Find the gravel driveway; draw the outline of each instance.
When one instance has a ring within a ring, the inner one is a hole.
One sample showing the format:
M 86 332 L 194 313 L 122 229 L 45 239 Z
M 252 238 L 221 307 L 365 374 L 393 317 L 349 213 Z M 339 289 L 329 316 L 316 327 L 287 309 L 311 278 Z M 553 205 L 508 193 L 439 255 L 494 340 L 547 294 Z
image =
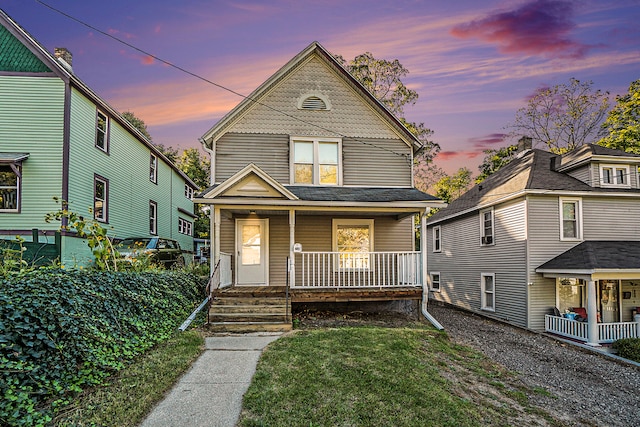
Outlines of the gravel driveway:
M 483 353 L 492 360 L 505 366 L 508 370 L 518 373 L 519 379 L 529 387 L 542 387 L 551 395 L 537 393 L 529 396 L 531 404 L 542 408 L 565 422 L 567 426 L 640 426 L 640 368 L 619 362 L 573 345 L 563 343 L 545 336 L 517 328 L 464 311 L 431 303 L 428 311 L 444 326 L 446 331 L 454 342 L 471 346 Z

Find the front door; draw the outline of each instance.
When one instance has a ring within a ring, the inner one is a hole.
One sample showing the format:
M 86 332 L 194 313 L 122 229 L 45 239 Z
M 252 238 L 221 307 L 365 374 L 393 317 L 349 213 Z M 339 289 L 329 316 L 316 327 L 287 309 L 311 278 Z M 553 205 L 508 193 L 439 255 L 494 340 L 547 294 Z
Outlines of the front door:
M 268 269 L 268 219 L 238 219 L 236 222 L 236 252 L 237 256 L 236 269 L 237 285 L 267 285 Z

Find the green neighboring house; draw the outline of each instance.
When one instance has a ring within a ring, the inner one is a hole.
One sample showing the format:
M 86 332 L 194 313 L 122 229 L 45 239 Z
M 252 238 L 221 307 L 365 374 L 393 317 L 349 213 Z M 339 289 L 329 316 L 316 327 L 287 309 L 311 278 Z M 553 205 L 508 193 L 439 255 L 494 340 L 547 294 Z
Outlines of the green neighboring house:
M 109 230 L 109 235 L 117 239 L 133 236 L 160 236 L 177 240 L 183 249 L 191 251 L 193 247 L 193 223 L 196 217 L 192 200 L 196 185 L 158 150 L 135 128 L 77 77 L 71 67 L 71 55 L 65 48 L 56 49 L 55 56 L 48 52 L 29 34 L 0 9 L 0 239 L 11 240 L 20 234 L 28 243 L 33 240 L 33 229 L 38 229 L 38 243 L 54 243 L 54 235 L 61 224 L 44 222 L 45 214 L 60 209 L 53 197 L 68 201 L 72 210 L 82 215 L 91 215 Z M 67 266 L 89 264 L 91 254 L 84 240 L 71 233 L 63 233 L 58 243 L 60 259 Z

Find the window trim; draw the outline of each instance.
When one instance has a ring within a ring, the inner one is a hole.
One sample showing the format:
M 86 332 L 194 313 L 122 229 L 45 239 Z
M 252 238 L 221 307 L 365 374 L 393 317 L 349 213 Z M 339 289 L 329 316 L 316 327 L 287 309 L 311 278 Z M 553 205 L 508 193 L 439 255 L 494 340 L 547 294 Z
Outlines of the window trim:
M 185 191 L 184 193 L 186 198 L 190 200 L 193 198 L 195 191 L 188 183 L 185 183 Z
M 100 109 L 96 109 L 95 126 L 94 146 L 100 150 L 108 154 L 110 153 L 110 120 L 108 115 Z M 98 143 L 98 132 L 104 132 L 104 147 L 101 147 Z M 101 115 L 105 118 L 105 130 L 103 131 L 99 127 L 99 121 Z
M 93 217 L 96 221 L 104 223 L 109 223 L 109 207 L 110 203 L 109 198 L 109 180 L 100 175 L 94 173 L 93 194 Z M 98 200 L 96 190 L 97 181 L 104 183 L 104 199 L 101 200 L 103 204 L 103 217 L 97 217 L 96 203 Z
M 437 253 L 443 252 L 442 251 L 442 235 L 441 226 L 434 226 L 432 230 L 432 252 Z M 437 238 L 436 236 L 437 233 Z
M 495 273 L 481 273 L 481 310 L 486 311 L 495 312 L 496 310 L 495 305 L 496 307 L 496 288 Z M 492 279 L 493 288 L 490 292 L 486 290 L 486 277 L 491 277 Z M 492 295 L 493 305 L 488 307 L 487 303 L 487 294 L 489 293 Z
M 560 228 L 559 226 L 560 237 L 559 235 L 561 241 L 583 241 L 583 227 L 582 204 L 582 199 L 574 197 L 559 197 L 559 216 Z M 564 203 L 574 203 L 576 207 L 576 237 L 565 237 L 564 228 L 564 211 L 563 207 Z
M 149 200 L 149 234 L 156 236 L 158 235 L 158 206 L 157 202 L 153 200 Z
M 320 137 L 292 137 L 290 139 L 290 163 L 289 167 L 290 171 L 290 185 L 311 186 L 343 186 L 342 159 L 342 138 Z M 312 183 L 295 183 L 295 142 L 313 142 L 313 164 Z M 320 170 L 319 157 L 319 144 L 323 142 L 337 143 L 337 175 L 335 184 L 321 184 L 319 170 Z
M 495 245 L 495 217 L 494 208 L 493 207 L 481 210 L 479 215 L 480 225 L 480 246 L 491 246 Z M 486 213 L 490 213 L 491 221 L 491 234 L 489 235 L 486 234 L 484 219 Z
M 343 225 L 367 225 L 369 229 L 369 248 L 368 253 L 374 252 L 374 219 L 360 218 L 332 218 L 332 249 L 334 253 L 338 253 L 337 261 L 334 267 L 334 271 L 339 271 L 370 270 L 372 267 L 369 262 L 367 267 L 341 267 L 337 238 L 337 234 L 338 226 Z
M 150 153 L 149 172 L 149 177 L 151 182 L 155 184 L 157 184 L 158 172 L 158 156 L 152 153 Z
M 442 279 L 441 274 L 439 271 L 432 271 L 434 272 L 429 272 L 429 287 L 430 291 L 435 292 L 441 292 L 441 283 Z M 438 280 L 435 280 L 434 277 L 436 275 L 438 276 Z M 433 285 L 437 282 L 437 287 Z
M 604 187 L 631 188 L 630 169 L 629 165 L 625 164 L 599 164 L 599 171 L 600 185 Z M 611 174 L 612 182 L 610 183 L 605 182 L 604 177 L 604 169 L 611 169 Z M 618 183 L 618 177 L 617 172 L 624 169 L 624 174 L 623 183 Z
M 0 213 L 21 213 L 21 207 L 22 193 L 21 195 L 22 187 L 22 166 L 21 162 L 17 162 L 13 161 L 15 162 L 0 163 L 2 165 L 7 165 L 13 172 L 16 176 L 16 207 L 15 209 L 4 209 L 0 206 Z M 14 187 L 7 186 L 4 188 L 10 189 Z

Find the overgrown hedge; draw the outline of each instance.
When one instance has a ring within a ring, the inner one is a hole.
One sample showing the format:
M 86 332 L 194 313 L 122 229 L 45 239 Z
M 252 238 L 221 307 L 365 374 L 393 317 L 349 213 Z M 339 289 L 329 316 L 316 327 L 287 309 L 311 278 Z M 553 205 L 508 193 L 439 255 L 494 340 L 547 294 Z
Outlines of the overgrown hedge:
M 87 386 L 99 384 L 111 373 L 124 367 L 126 361 L 168 337 L 181 323 L 201 300 L 203 295 L 203 283 L 198 277 L 182 272 L 116 273 L 92 271 L 66 271 L 58 269 L 44 269 L 1 278 L 0 295 L 0 425 L 23 426 L 44 426 L 60 406 L 65 404 L 74 393 Z

